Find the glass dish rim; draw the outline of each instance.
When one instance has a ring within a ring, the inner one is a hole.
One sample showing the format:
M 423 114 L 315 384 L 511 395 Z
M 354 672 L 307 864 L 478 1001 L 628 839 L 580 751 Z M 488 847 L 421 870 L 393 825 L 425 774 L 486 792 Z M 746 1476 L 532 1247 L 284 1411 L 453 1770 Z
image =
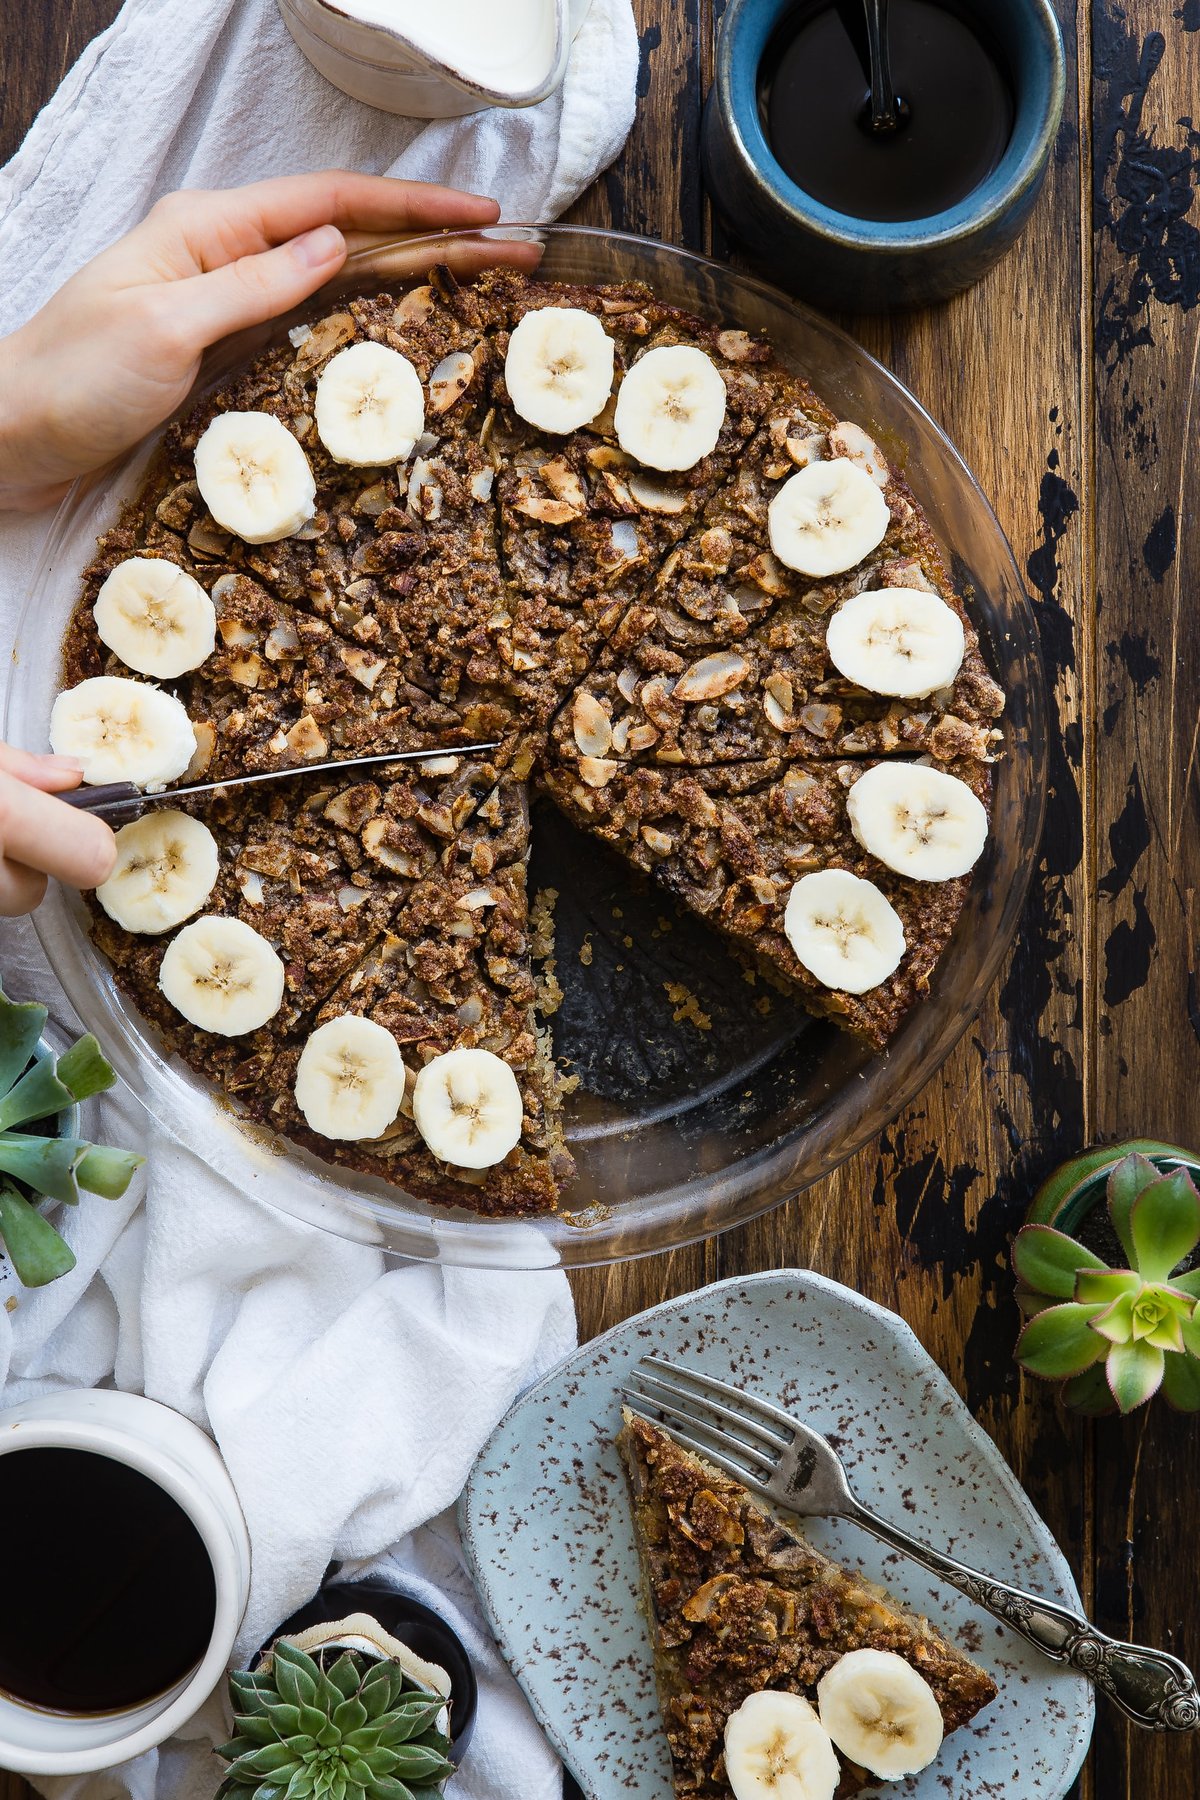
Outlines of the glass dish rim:
M 676 1184 L 653 1195 L 654 1217 L 638 1222 L 632 1201 L 628 1220 L 619 1204 L 601 1221 L 573 1219 L 569 1211 L 534 1220 L 500 1220 L 436 1212 L 397 1189 L 362 1181 L 287 1144 L 285 1150 L 296 1179 L 261 1197 L 276 1209 L 346 1239 L 379 1245 L 385 1256 L 400 1261 L 441 1261 L 458 1266 L 521 1269 L 598 1266 L 679 1249 L 760 1217 L 830 1173 L 871 1141 L 936 1074 L 980 1009 L 1012 942 L 1040 840 L 1047 786 L 1045 685 L 1034 615 L 1011 547 L 979 482 L 946 434 L 906 386 L 843 329 L 771 284 L 687 249 L 635 234 L 585 226 L 502 223 L 496 226 L 396 238 L 357 252 L 336 279 L 286 316 L 222 341 L 208 356 L 180 413 L 219 377 L 342 293 L 386 289 L 420 276 L 376 271 L 373 265 L 391 252 L 414 258 L 457 241 L 505 243 L 588 240 L 634 259 L 664 254 L 679 266 L 795 314 L 801 326 L 830 340 L 871 383 L 889 390 L 929 435 L 994 538 L 1018 598 L 1028 696 L 1030 777 L 1020 819 L 1021 841 L 1030 849 L 1010 882 L 965 1003 L 935 1015 L 936 995 L 914 1013 L 937 1024 L 882 1085 L 888 1111 L 824 1149 L 811 1167 L 801 1167 L 796 1150 L 809 1134 L 803 1128 L 726 1165 L 719 1173 L 718 1199 L 704 1203 L 705 1188 L 694 1180 Z M 61 889 L 54 888 L 33 921 L 42 948 L 56 972 L 74 948 L 68 996 L 88 1028 L 116 1035 L 108 1050 L 127 1085 L 156 1124 L 231 1180 L 279 1172 L 278 1152 L 267 1153 L 261 1133 L 237 1122 L 203 1080 L 165 1057 L 147 1027 L 108 977 L 108 995 L 102 985 L 107 967 L 76 924 Z M 156 431 L 115 468 L 76 484 L 52 520 L 16 630 L 14 664 L 60 547 L 85 500 L 119 498 L 122 479 L 159 439 Z M 226 1144 L 215 1130 L 200 1143 L 143 1091 L 143 1054 L 168 1084 L 206 1092 L 212 1119 L 235 1125 Z M 4 697 L 4 732 L 7 737 L 16 683 L 10 678 Z M 636 278 L 616 267 L 612 278 Z

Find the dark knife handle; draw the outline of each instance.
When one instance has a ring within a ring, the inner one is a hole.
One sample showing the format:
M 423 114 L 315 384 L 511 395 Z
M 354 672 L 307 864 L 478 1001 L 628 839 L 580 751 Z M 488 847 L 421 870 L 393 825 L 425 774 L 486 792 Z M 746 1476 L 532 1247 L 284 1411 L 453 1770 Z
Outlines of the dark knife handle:
M 131 783 L 114 783 L 89 786 L 84 785 L 60 793 L 57 797 L 72 807 L 105 817 L 122 816 L 133 819 L 141 816 L 147 805 L 147 797 Z

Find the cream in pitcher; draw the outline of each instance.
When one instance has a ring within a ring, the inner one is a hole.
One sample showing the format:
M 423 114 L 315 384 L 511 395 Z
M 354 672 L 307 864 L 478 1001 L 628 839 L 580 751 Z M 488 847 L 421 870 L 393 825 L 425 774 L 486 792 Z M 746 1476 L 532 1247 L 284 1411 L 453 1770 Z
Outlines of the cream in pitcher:
M 521 107 L 537 103 L 561 84 L 574 35 L 586 14 L 590 0 L 441 0 L 433 8 L 420 0 L 279 0 L 280 10 L 293 38 L 322 74 L 352 96 L 389 111 L 420 117 L 453 117 L 488 106 Z
M 399 33 L 434 60 L 466 74 L 485 86 L 522 93 L 537 87 L 555 63 L 558 12 L 553 0 L 439 0 L 435 7 L 422 0 L 339 0 L 340 9 L 353 19 Z

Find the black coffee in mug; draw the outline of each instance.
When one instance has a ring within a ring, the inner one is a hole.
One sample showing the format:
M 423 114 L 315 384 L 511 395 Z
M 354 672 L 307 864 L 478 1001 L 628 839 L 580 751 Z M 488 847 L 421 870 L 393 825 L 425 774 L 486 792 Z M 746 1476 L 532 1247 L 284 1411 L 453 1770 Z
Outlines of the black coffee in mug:
M 151 1478 L 119 1461 L 85 1450 L 35 1447 L 0 1455 L 0 1693 L 35 1707 L 70 1714 L 117 1712 L 156 1698 L 192 1671 L 209 1647 L 217 1612 L 213 1569 L 200 1532 L 177 1501 Z

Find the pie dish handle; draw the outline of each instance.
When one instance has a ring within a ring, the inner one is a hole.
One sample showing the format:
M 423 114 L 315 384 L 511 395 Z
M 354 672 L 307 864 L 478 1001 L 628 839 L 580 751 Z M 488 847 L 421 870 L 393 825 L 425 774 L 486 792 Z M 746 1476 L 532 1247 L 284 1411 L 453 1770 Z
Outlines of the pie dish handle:
M 1112 1639 L 1071 1609 L 980 1573 L 925 1545 L 856 1503 L 842 1515 L 915 1560 L 1001 1620 L 1053 1660 L 1082 1673 L 1137 1725 L 1159 1731 L 1194 1731 L 1200 1724 L 1200 1695 L 1194 1675 L 1184 1663 L 1166 1652 Z

